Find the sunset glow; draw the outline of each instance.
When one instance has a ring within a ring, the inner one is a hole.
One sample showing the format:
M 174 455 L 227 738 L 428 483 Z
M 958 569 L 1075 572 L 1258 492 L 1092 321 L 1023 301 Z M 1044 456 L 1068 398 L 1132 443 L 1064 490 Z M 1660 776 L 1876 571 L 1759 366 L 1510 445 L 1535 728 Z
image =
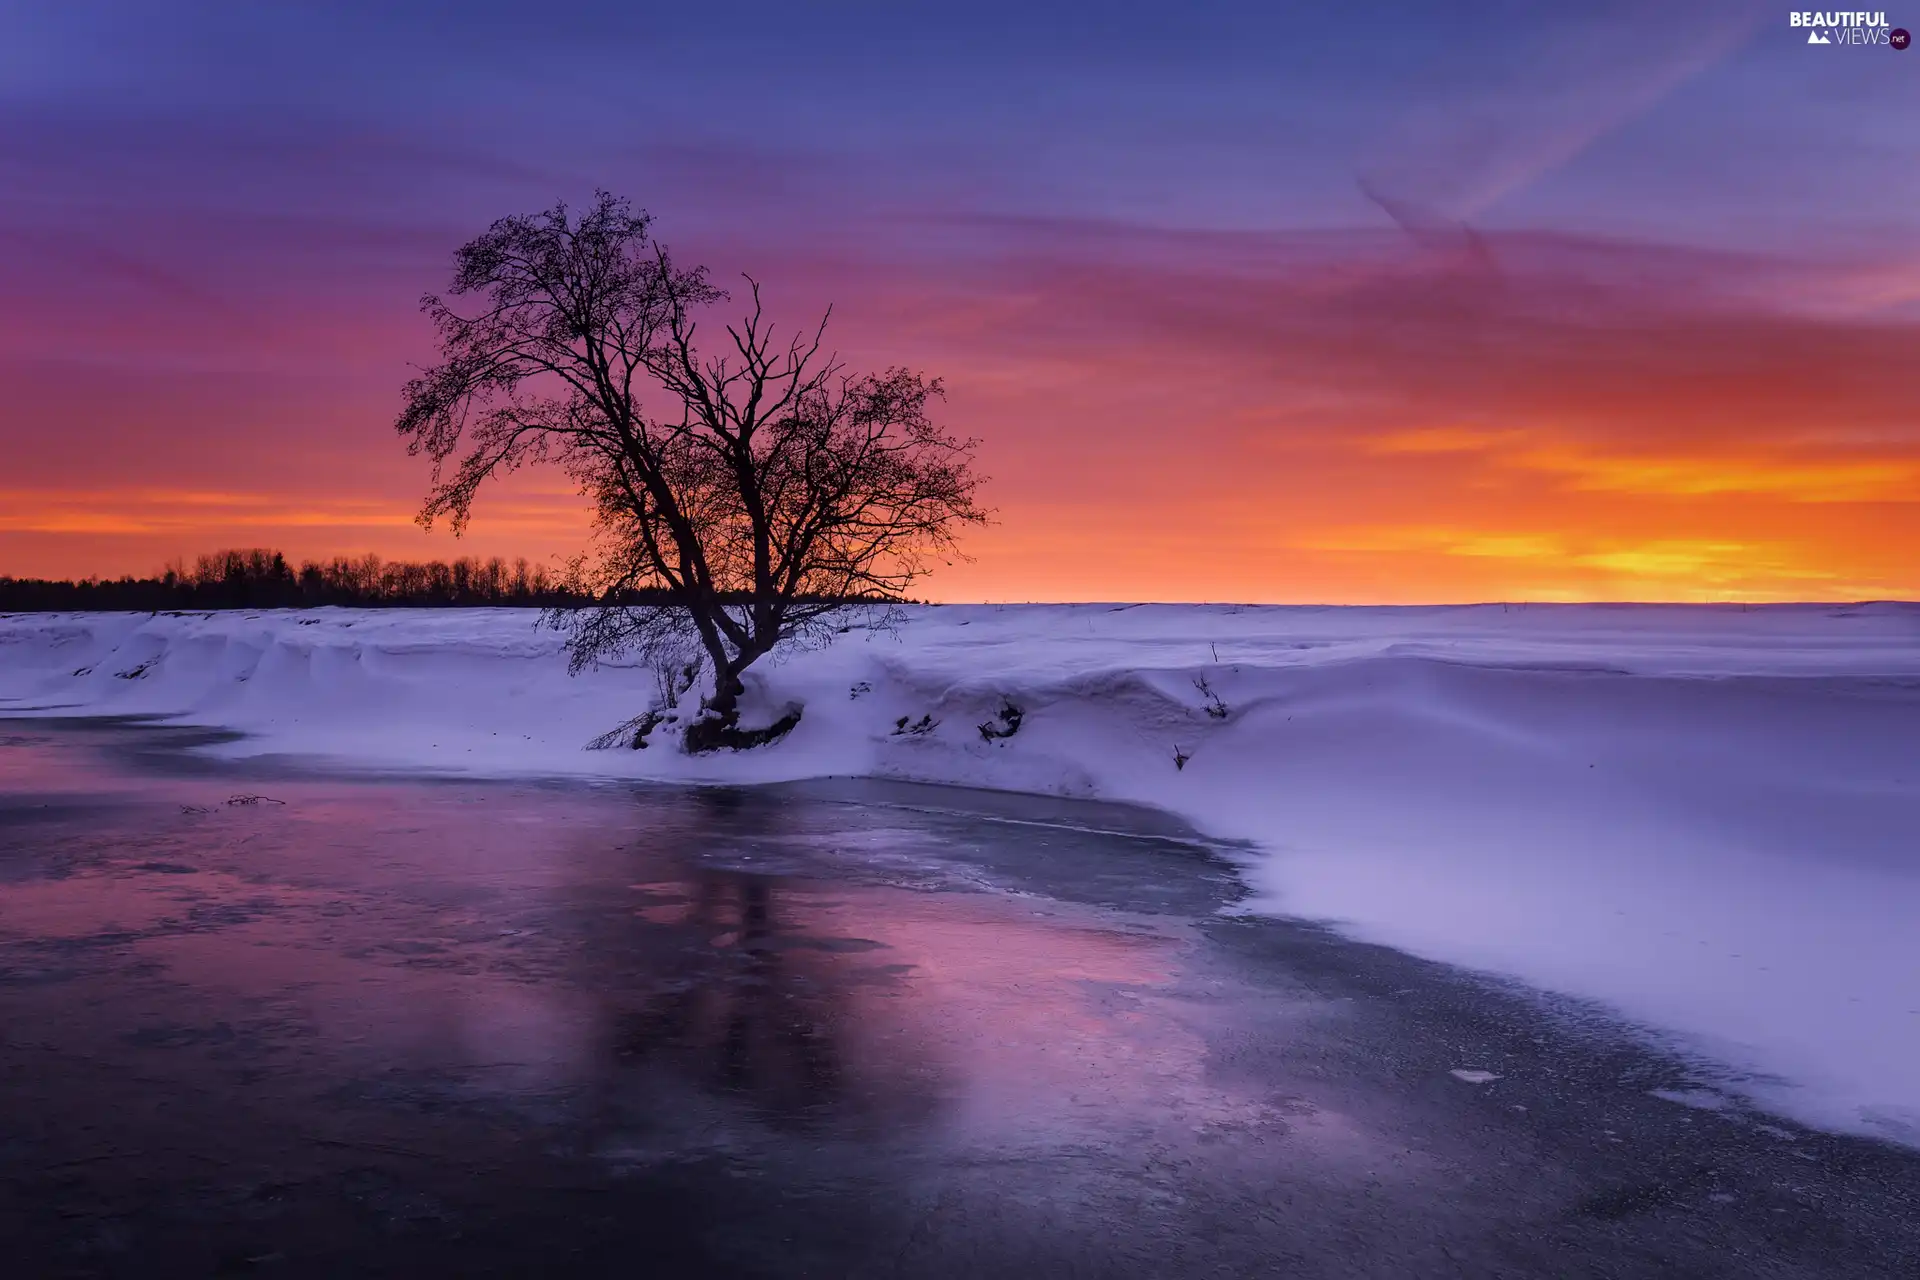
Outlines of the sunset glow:
M 118 576 L 222 546 L 279 546 L 292 557 L 569 556 L 582 546 L 587 516 L 560 473 L 527 472 L 481 502 L 462 542 L 414 523 L 427 475 L 391 434 L 401 384 L 433 350 L 416 298 L 445 284 L 452 249 L 495 217 L 615 188 L 656 213 L 662 238 L 727 282 L 750 270 L 790 324 L 832 302 L 838 349 L 857 365 L 912 364 L 946 379 L 950 425 L 977 438 L 996 522 L 924 588 L 939 600 L 1151 599 L 1334 602 L 1855 599 L 1920 596 L 1920 189 L 1910 154 L 1919 55 L 1820 53 L 1741 7 L 1704 6 L 1668 39 L 1629 39 L 1662 11 L 1630 5 L 1518 25 L 1491 12 L 1438 21 L 1423 9 L 1365 24 L 1223 4 L 1186 17 L 1210 33 L 1200 44 L 1140 13 L 1093 37 L 1060 15 L 976 12 L 964 38 L 930 15 L 874 17 L 844 6 L 803 31 L 772 15 L 746 46 L 688 13 L 650 27 L 611 8 L 576 30 L 528 31 L 508 7 L 478 6 L 462 40 L 438 43 L 413 19 L 199 6 L 179 24 L 107 0 L 6 20 L 12 61 L 0 61 L 0 575 Z M 781 60 L 791 46 L 811 59 L 802 78 Z

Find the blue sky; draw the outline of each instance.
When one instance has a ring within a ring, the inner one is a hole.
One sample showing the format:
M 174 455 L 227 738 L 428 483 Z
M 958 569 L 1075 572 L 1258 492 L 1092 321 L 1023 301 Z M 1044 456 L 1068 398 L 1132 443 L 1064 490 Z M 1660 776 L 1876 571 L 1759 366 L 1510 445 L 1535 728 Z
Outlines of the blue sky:
M 705 187 L 657 193 L 701 213 L 760 219 L 727 209 L 729 174 L 794 186 L 813 211 L 834 217 L 934 210 L 1109 218 L 1160 225 L 1257 228 L 1360 224 L 1380 216 L 1356 185 L 1368 173 L 1447 213 L 1500 224 L 1578 226 L 1691 241 L 1800 242 L 1805 236 L 1910 233 L 1919 214 L 1911 144 L 1917 70 L 1889 52 L 1807 48 L 1782 11 L 1749 4 L 1547 6 L 1515 3 L 1358 5 L 1138 4 L 801 5 L 52 3 L 16 0 L 0 48 L 0 106 L 20 147 L 71 149 L 52 191 L 137 176 L 164 202 L 314 200 L 321 192 L 248 180 L 245 146 L 286 151 L 344 213 L 369 200 L 424 217 L 500 189 L 633 185 L 702 169 Z M 165 163 L 174 177 L 155 176 L 132 151 Z

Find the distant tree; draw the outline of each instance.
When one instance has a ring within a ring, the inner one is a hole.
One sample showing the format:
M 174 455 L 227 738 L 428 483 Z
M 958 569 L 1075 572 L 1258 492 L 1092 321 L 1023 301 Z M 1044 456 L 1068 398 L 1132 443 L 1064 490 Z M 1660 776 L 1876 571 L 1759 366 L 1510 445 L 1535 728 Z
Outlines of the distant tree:
M 743 671 L 783 642 L 821 640 L 842 625 L 879 623 L 934 560 L 952 551 L 959 526 L 982 523 L 970 441 L 943 432 L 929 414 L 942 384 L 908 369 L 855 374 L 822 348 L 825 319 L 809 333 L 777 340 L 753 280 L 745 316 L 702 344 L 695 316 L 726 298 L 701 268 L 681 269 L 651 236 L 648 216 L 605 192 L 577 218 L 563 203 L 539 215 L 503 219 L 458 251 L 451 294 L 476 299 L 465 312 L 432 295 L 421 304 L 438 329 L 441 361 L 408 383 L 396 430 L 436 464 L 422 523 L 445 516 L 461 531 L 482 485 L 529 462 L 563 465 L 596 507 L 596 545 L 574 573 L 602 604 L 554 619 L 568 631 L 572 670 L 632 648 L 659 664 L 702 653 L 714 672 L 713 694 L 686 739 L 693 750 L 750 741 L 737 730 Z M 665 607 L 626 604 L 631 591 L 664 589 Z

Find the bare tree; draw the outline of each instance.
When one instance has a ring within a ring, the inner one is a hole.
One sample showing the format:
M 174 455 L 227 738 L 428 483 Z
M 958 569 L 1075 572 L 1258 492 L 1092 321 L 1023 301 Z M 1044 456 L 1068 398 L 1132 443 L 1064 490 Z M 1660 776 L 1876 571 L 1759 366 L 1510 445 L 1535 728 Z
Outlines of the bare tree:
M 452 294 L 477 299 L 467 313 L 430 294 L 421 304 L 439 331 L 441 362 L 408 383 L 397 430 L 435 465 L 422 523 L 444 516 L 461 532 L 477 492 L 490 479 L 536 461 L 563 465 L 596 506 L 596 547 L 575 569 L 602 605 L 555 619 L 567 630 L 573 671 L 630 648 L 657 664 L 703 653 L 714 673 L 713 693 L 686 738 L 690 749 L 742 744 L 738 705 L 745 668 L 783 643 L 819 641 L 844 625 L 889 621 L 888 607 L 953 546 L 959 526 L 984 522 L 971 460 L 975 442 L 943 432 L 928 412 L 942 384 L 906 368 L 855 374 L 822 347 L 826 318 L 810 332 L 777 339 L 752 279 L 747 313 L 708 348 L 701 343 L 697 316 L 726 298 L 701 268 L 681 269 L 650 233 L 650 218 L 605 191 L 577 218 L 563 203 L 539 215 L 503 219 L 458 251 Z M 669 606 L 631 605 L 631 592 L 664 588 Z

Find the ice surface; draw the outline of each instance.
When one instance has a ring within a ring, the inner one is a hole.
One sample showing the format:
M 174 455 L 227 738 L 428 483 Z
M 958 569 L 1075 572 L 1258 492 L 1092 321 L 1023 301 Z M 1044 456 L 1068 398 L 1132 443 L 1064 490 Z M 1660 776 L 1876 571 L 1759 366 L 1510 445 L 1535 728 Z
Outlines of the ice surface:
M 1471 1084 L 1484 1084 L 1499 1080 L 1500 1076 L 1494 1073 L 1481 1069 L 1452 1069 L 1449 1074 L 1460 1081 Z
M 1351 934 L 1600 1002 L 1730 1067 L 1724 1087 L 1805 1122 L 1920 1144 L 1920 637 L 1920 605 L 1765 607 L 1544 606 L 1390 609 L 1161 606 L 954 606 L 914 610 L 896 635 L 857 633 L 750 673 L 750 715 L 803 701 L 806 718 L 783 743 L 751 753 L 688 759 L 670 747 L 588 752 L 582 744 L 649 708 L 656 681 L 638 665 L 567 677 L 558 638 L 522 611 L 338 611 L 172 615 L 0 615 L 0 708 L 11 713 L 166 714 L 251 734 L 226 752 L 295 752 L 378 766 L 716 781 L 866 775 L 1153 804 L 1260 850 L 1244 869 L 1255 910 L 1334 921 Z M 1017 733 L 989 739 L 977 726 L 1004 728 L 1009 703 L 1022 713 Z

